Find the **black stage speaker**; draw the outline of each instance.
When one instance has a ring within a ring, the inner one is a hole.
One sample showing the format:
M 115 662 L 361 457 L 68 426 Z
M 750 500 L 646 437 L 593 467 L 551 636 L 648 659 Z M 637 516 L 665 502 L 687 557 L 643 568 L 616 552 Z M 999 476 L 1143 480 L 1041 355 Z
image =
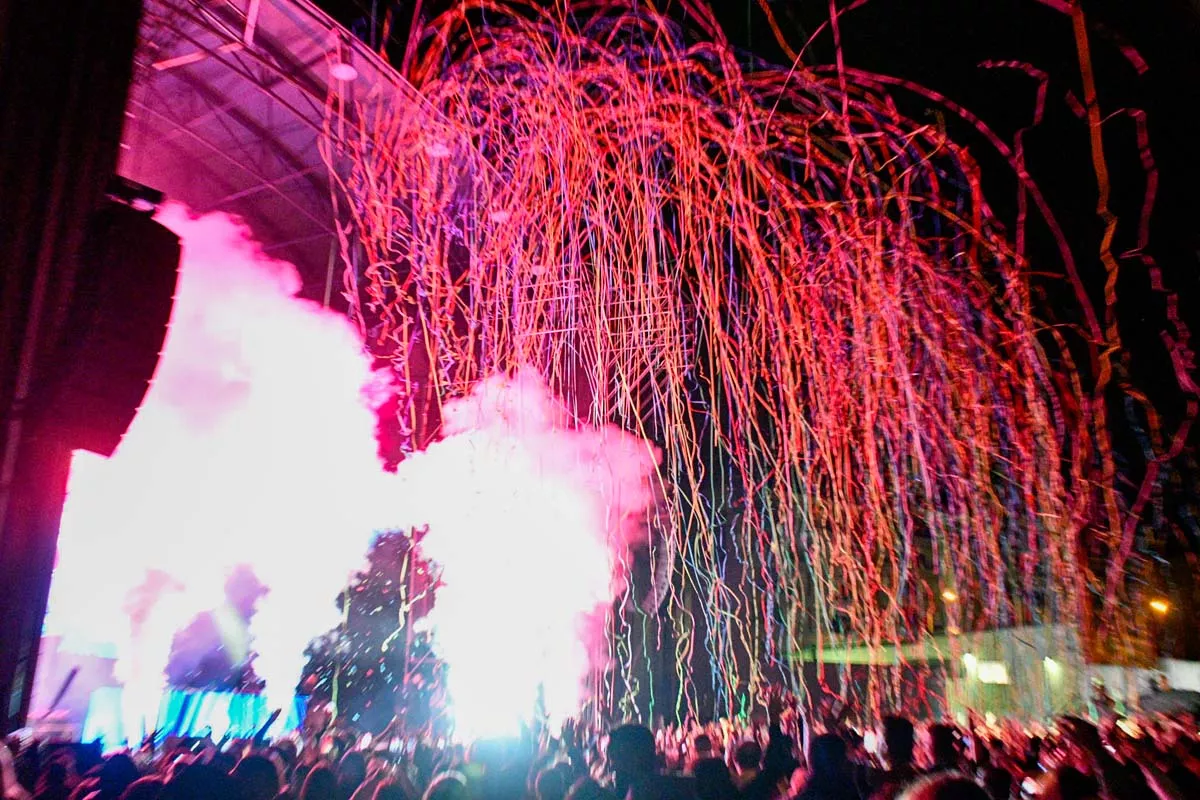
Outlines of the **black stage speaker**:
M 60 351 L 44 410 L 47 422 L 61 432 L 61 440 L 74 449 L 85 449 L 106 457 L 114 452 L 139 407 L 156 368 L 170 318 L 178 276 L 181 248 L 178 237 L 142 210 L 110 199 L 90 220 L 73 292 L 60 341 Z

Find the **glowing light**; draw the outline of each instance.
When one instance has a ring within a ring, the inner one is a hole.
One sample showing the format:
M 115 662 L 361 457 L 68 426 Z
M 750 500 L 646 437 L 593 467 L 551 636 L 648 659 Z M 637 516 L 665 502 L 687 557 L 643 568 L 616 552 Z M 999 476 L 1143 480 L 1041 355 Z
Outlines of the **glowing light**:
M 992 685 L 1009 685 L 1009 676 L 1007 667 L 1003 662 L 989 661 L 978 661 L 976 668 L 976 677 L 980 683 Z
M 1155 598 L 1150 601 L 1149 606 L 1157 615 L 1164 615 L 1169 612 L 1170 606 L 1166 600 L 1160 598 Z
M 948 603 L 952 604 L 958 602 L 958 596 L 956 592 L 950 589 L 945 589 L 942 593 L 942 598 Z
M 1060 674 L 1062 670 L 1062 666 L 1054 658 L 1047 656 L 1043 660 L 1045 670 L 1049 675 L 1054 676 Z
M 358 71 L 351 64 L 343 62 L 338 62 L 331 65 L 330 70 L 330 76 L 338 81 L 345 82 L 354 81 L 358 76 Z
M 965 653 L 962 657 L 962 663 L 969 671 L 976 669 L 978 662 L 976 656 L 971 653 Z

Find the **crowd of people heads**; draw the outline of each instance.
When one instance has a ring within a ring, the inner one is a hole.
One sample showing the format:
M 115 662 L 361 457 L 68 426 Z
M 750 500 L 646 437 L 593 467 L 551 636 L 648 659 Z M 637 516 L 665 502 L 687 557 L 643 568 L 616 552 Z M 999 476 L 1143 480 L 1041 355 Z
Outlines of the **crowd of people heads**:
M 449 742 L 399 736 L 369 737 L 335 724 L 324 730 L 269 742 L 168 738 L 102 757 L 98 747 L 11 741 L 0 749 L 0 800 L 508 800 L 948 800 L 1009 800 L 1026 797 L 1084 800 L 1200 798 L 1200 731 L 1194 714 L 1157 715 L 1153 718 L 1108 718 L 1097 724 L 1067 716 L 1047 728 L 971 718 L 963 726 L 945 722 L 918 724 L 902 716 L 886 716 L 875 724 L 855 726 L 844 719 L 803 715 L 772 700 L 765 718 L 665 726 L 654 731 L 639 724 L 620 725 L 603 734 L 569 724 L 561 733 L 531 732 L 519 739 L 478 741 L 466 747 Z

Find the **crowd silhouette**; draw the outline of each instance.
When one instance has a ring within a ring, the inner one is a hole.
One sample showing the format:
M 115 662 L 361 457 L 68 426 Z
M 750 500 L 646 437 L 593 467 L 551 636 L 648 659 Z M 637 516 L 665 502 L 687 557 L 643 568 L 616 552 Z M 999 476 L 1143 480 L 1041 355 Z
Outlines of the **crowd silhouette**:
M 1117 800 L 1200 798 L 1200 731 L 1191 712 L 1124 717 L 1110 714 L 1097 722 L 1065 716 L 1046 727 L 971 717 L 962 725 L 942 721 L 918 723 L 902 716 L 888 716 L 869 724 L 851 724 L 846 715 L 803 714 L 779 692 L 770 694 L 764 712 L 743 721 L 692 722 L 653 729 L 628 723 L 601 732 L 568 722 L 560 731 L 530 730 L 514 739 L 481 740 L 467 745 L 399 734 L 395 725 L 374 738 L 331 719 L 276 741 L 165 737 L 101 758 L 96 748 L 11 740 L 0 751 L 3 800 L 520 800 L 912 800 L 1043 798 Z

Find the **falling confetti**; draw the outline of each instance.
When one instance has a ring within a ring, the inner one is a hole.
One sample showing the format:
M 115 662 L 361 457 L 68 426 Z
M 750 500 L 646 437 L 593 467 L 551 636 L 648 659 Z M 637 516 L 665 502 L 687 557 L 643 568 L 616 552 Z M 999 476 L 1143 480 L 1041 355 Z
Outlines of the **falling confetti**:
M 411 452 L 435 438 L 441 407 L 484 379 L 534 365 L 580 417 L 593 425 L 615 424 L 659 446 L 663 507 L 651 522 L 662 606 L 637 601 L 638 586 L 625 586 L 607 622 L 614 666 L 594 688 L 602 706 L 630 710 L 656 657 L 679 673 L 673 696 L 652 698 L 654 713 L 694 711 L 707 681 L 712 711 L 738 714 L 765 680 L 798 680 L 802 659 L 822 663 L 831 649 L 860 646 L 873 653 L 933 641 L 936 632 L 1098 619 L 1117 638 L 1128 635 L 1111 613 L 1124 599 L 1128 535 L 1140 509 L 1117 496 L 1106 405 L 1116 331 L 1091 309 L 1065 243 L 1061 272 L 1081 304 L 1079 329 L 1046 326 L 1037 318 L 1022 230 L 1007 232 L 983 198 L 977 162 L 933 120 L 906 117 L 891 93 L 907 91 L 977 126 L 1019 175 L 1022 211 L 1056 223 L 1016 152 L 968 112 L 926 89 L 844 66 L 776 68 L 739 59 L 706 4 L 689 1 L 673 19 L 645 3 L 532 3 L 474 0 L 458 4 L 416 33 L 404 63 L 421 100 L 384 110 L 331 95 L 326 155 L 355 225 L 346 232 L 347 296 L 374 352 L 392 359 L 403 392 L 399 421 Z M 894 671 L 871 670 L 864 691 L 873 707 L 913 705 Z M 1174 315 L 1179 375 L 1190 370 L 1186 331 Z M 1081 544 L 1086 534 L 1108 555 L 1102 572 Z M 1093 363 L 1075 364 L 1080 340 Z

